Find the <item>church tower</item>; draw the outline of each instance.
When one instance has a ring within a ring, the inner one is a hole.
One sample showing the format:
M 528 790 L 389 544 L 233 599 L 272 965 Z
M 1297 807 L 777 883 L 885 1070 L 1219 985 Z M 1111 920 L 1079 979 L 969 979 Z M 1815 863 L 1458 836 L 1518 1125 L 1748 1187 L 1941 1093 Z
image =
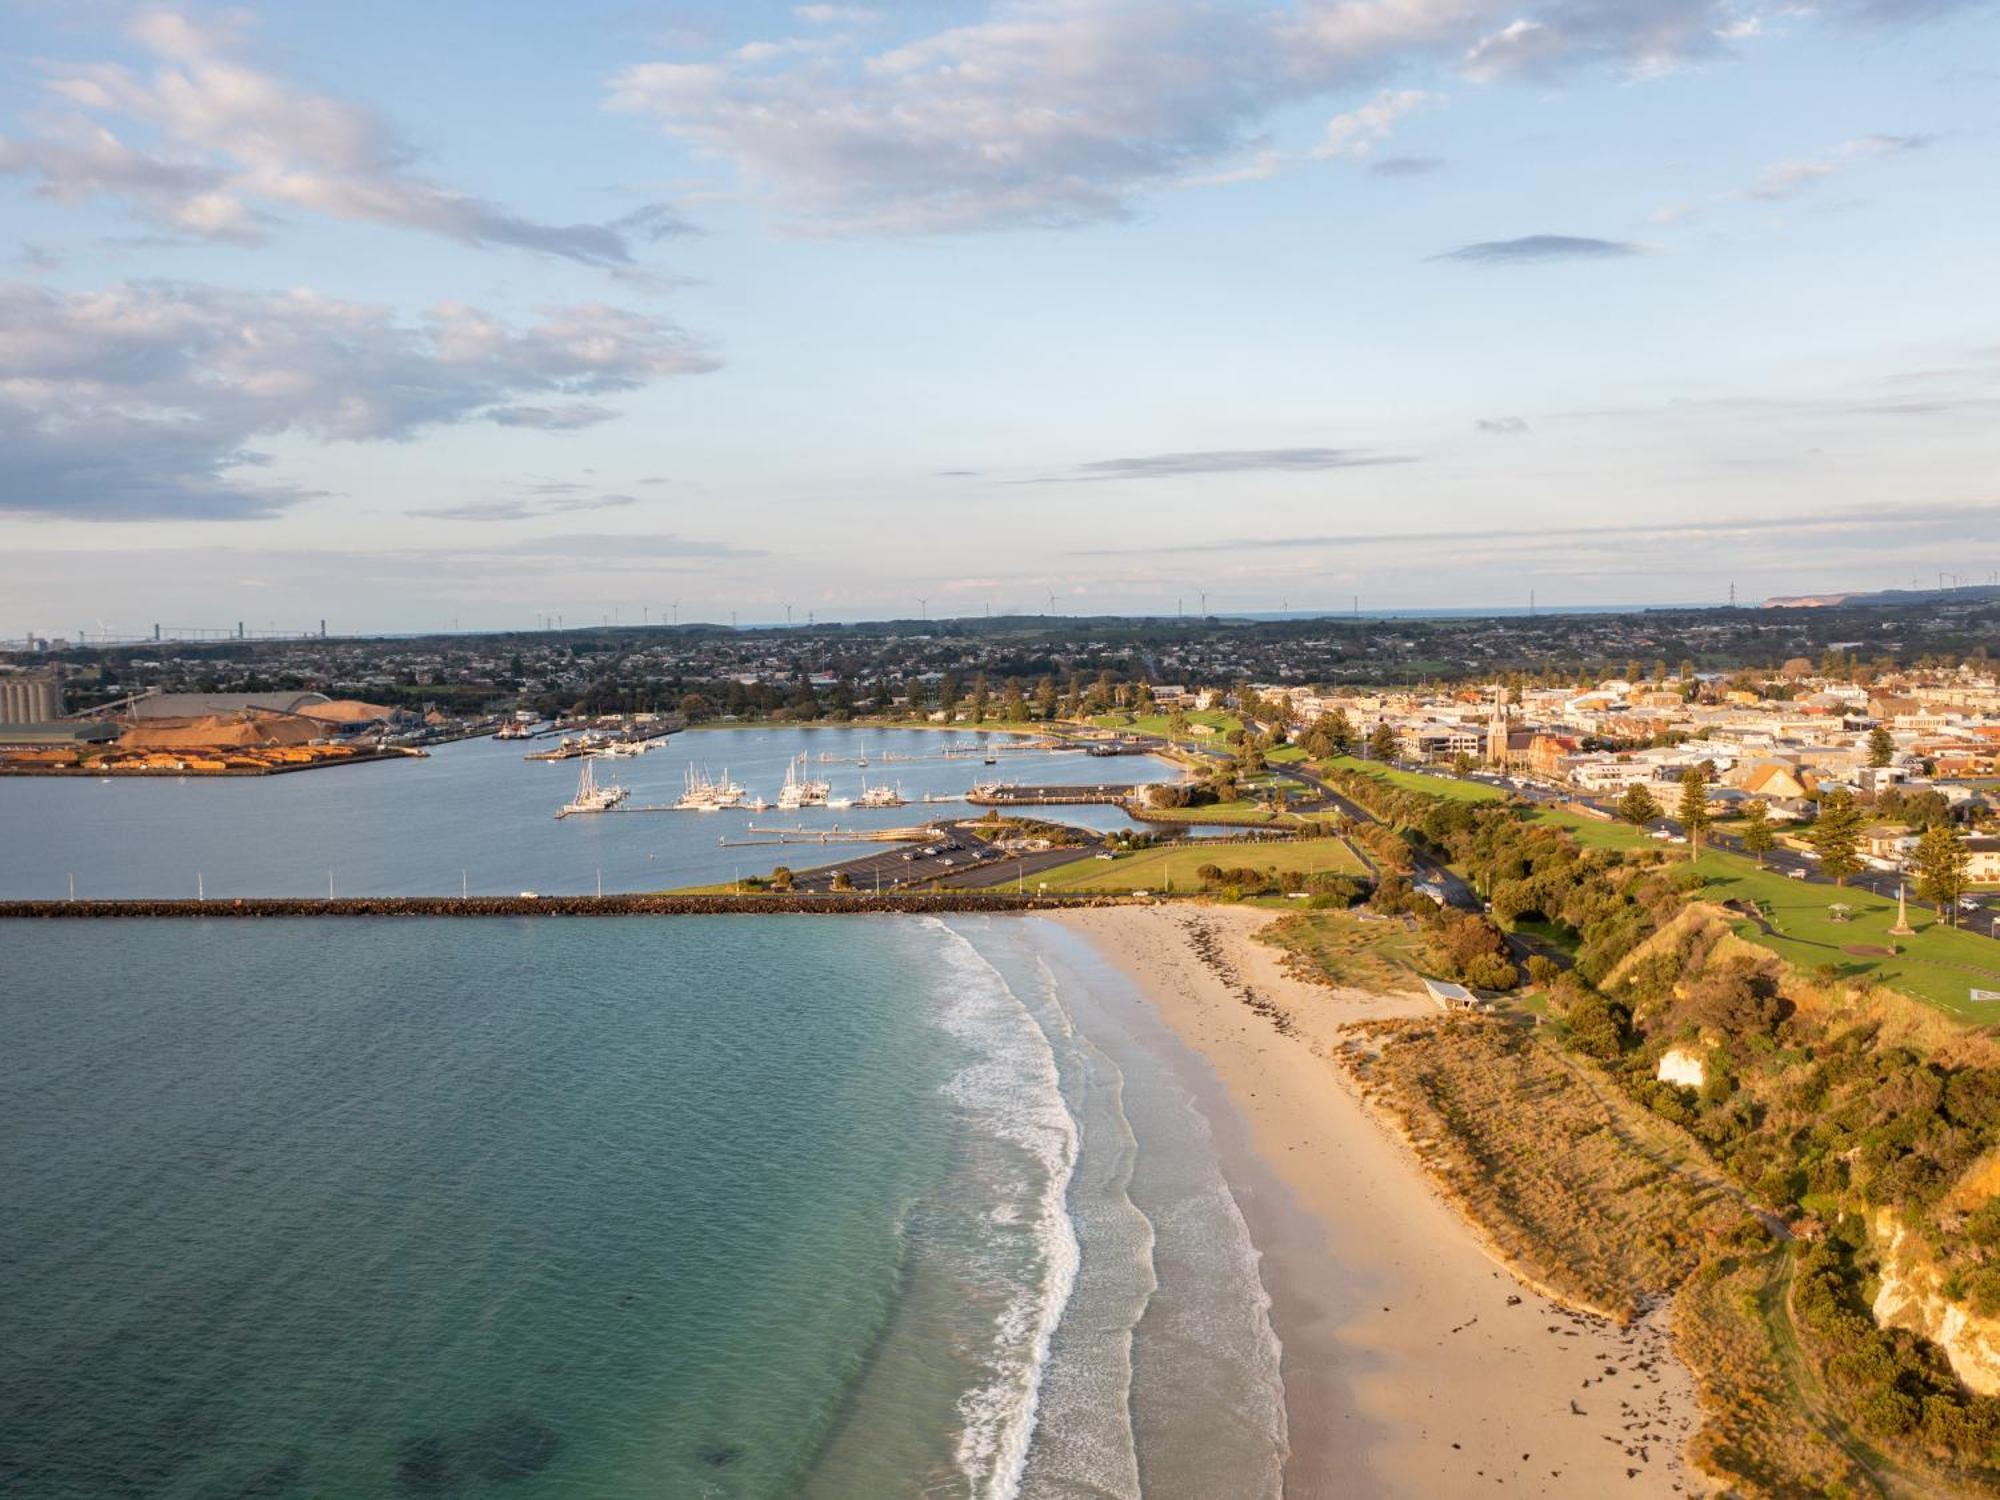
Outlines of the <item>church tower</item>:
M 1509 762 L 1509 738 L 1511 723 L 1505 700 L 1505 688 L 1497 689 L 1486 731 L 1486 761 L 1490 766 L 1503 767 Z

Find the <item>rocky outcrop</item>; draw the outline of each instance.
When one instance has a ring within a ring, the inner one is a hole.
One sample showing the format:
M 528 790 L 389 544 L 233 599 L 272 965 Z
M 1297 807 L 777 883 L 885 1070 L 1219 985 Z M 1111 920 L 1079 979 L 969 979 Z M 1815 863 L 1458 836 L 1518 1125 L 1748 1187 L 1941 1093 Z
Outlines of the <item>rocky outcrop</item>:
M 1923 1335 L 1942 1348 L 1958 1378 L 1971 1390 L 1985 1396 L 2000 1393 L 2000 1320 L 1977 1316 L 1944 1294 L 1944 1273 L 1927 1257 L 1919 1236 L 1913 1235 L 1892 1208 L 1878 1209 L 1871 1219 L 1871 1230 L 1881 1261 L 1880 1285 L 1871 1311 L 1880 1326 L 1903 1328 Z
M 1699 1089 L 1705 1083 L 1706 1070 L 1704 1058 L 1700 1053 L 1691 1049 L 1677 1046 L 1669 1049 L 1659 1057 L 1655 1076 L 1661 1081 L 1688 1088 Z

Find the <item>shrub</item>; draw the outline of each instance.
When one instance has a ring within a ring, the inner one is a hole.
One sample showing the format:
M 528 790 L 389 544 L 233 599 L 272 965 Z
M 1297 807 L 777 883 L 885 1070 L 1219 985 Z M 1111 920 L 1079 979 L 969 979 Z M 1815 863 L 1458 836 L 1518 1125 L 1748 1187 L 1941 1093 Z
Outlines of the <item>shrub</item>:
M 1621 1006 L 1596 991 L 1586 991 L 1569 1007 L 1568 1015 L 1570 1044 L 1577 1050 L 1603 1061 L 1613 1061 L 1622 1054 L 1628 1039 L 1629 1013 Z

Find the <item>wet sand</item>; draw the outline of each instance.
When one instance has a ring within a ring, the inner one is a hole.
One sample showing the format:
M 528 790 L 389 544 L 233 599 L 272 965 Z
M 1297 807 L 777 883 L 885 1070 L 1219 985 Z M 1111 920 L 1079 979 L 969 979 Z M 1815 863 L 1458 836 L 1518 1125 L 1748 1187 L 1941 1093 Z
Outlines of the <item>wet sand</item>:
M 1679 1456 L 1699 1417 L 1691 1377 L 1669 1352 L 1666 1327 L 1655 1318 L 1626 1329 L 1560 1306 L 1519 1282 L 1489 1254 L 1475 1229 L 1441 1198 L 1397 1131 L 1363 1103 L 1344 1070 L 1329 1057 L 1342 1027 L 1357 1020 L 1434 1013 L 1426 997 L 1326 989 L 1288 976 L 1276 951 L 1251 936 L 1271 914 L 1247 908 L 1119 907 L 1055 915 L 1130 977 L 1180 1039 L 1204 1059 L 1214 1078 L 1201 1103 L 1257 1246 L 1283 1356 L 1291 1451 L 1285 1478 L 1288 1500 L 1367 1496 L 1665 1496 L 1706 1491 Z

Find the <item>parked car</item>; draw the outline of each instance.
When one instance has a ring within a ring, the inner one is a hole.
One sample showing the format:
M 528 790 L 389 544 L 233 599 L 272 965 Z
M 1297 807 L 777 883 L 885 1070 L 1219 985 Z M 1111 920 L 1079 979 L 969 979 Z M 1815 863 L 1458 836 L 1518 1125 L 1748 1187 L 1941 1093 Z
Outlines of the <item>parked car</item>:
M 1807 872 L 1802 869 L 1793 869 L 1786 872 L 1789 879 L 1804 881 L 1807 877 Z

